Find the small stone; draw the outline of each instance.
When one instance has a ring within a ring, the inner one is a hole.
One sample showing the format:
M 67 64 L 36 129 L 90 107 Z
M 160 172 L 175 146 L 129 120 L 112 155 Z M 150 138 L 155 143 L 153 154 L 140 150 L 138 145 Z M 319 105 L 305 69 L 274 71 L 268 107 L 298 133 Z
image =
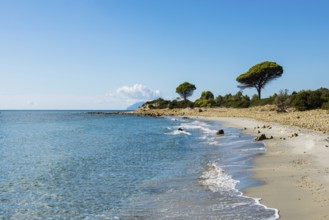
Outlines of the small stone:
M 224 134 L 224 130 L 222 129 L 221 129 L 217 131 L 216 134 L 217 135 L 223 135 Z
M 259 130 L 256 132 L 259 134 L 262 132 Z
M 298 133 L 294 133 L 290 136 L 293 137 L 298 137 Z

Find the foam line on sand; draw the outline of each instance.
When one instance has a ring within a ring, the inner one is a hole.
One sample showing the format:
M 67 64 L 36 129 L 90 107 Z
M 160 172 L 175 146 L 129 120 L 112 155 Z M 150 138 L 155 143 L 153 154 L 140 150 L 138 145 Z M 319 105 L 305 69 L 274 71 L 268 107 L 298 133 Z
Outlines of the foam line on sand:
M 266 184 L 246 189 L 244 193 L 248 196 L 262 198 L 261 203 L 269 207 L 275 208 L 279 209 L 281 219 L 329 219 L 329 142 L 328 135 L 303 129 L 297 127 L 285 126 L 274 123 L 266 123 L 250 119 L 238 118 L 206 117 L 209 120 L 217 120 L 228 126 L 242 129 L 245 132 L 257 136 L 259 132 L 275 138 L 264 141 L 267 150 L 265 154 L 255 159 L 254 162 L 255 167 L 252 169 L 255 178 L 262 180 Z

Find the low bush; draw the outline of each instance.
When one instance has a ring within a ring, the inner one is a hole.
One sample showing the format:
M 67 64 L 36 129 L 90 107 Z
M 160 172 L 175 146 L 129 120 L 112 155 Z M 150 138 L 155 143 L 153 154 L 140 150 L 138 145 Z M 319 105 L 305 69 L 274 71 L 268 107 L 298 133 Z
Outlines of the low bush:
M 142 106 L 147 106 L 152 109 L 160 109 L 167 108 L 170 102 L 169 100 L 165 100 L 161 98 L 157 98 L 159 99 L 156 99 L 152 101 L 147 102 Z
M 321 99 L 321 91 L 317 90 L 316 91 L 306 90 L 302 90 L 295 95 L 295 99 L 294 100 L 293 105 L 297 110 L 302 111 L 309 110 L 313 109 L 320 108 L 324 102 L 325 101 Z
M 194 103 L 188 100 L 184 100 L 180 101 L 176 100 L 171 101 L 168 105 L 169 110 L 170 109 L 177 108 L 192 108 L 194 107 Z
M 211 91 L 204 91 L 203 93 L 202 91 L 201 97 L 194 102 L 194 106 L 197 107 L 214 107 L 216 104 L 216 102 L 215 102 L 213 93 L 209 92 Z
M 326 102 L 322 104 L 322 109 L 329 110 L 329 102 Z
M 252 97 L 250 106 L 261 106 L 274 104 L 275 99 L 277 96 L 277 94 L 273 94 L 275 95 L 271 96 L 268 98 L 259 99 L 257 95 L 255 95 Z
M 249 107 L 251 102 L 249 96 L 241 94 L 243 93 L 241 92 L 239 92 L 234 95 L 230 94 L 228 94 L 224 96 L 218 96 L 215 101 L 217 106 L 224 107 L 242 108 L 246 108 Z
M 286 89 L 284 90 L 280 90 L 279 94 L 275 97 L 274 102 L 274 103 L 277 107 L 278 108 L 278 112 L 286 112 L 288 108 L 290 108 L 292 105 L 292 100 L 293 100 L 292 96 L 288 95 L 288 90 Z

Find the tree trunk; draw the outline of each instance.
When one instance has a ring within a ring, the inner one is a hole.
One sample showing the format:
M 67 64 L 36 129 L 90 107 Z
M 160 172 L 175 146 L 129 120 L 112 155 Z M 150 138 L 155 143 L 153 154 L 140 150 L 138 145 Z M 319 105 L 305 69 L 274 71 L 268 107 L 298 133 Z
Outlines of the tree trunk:
M 260 101 L 261 99 L 261 88 L 256 88 L 258 93 L 258 97 Z

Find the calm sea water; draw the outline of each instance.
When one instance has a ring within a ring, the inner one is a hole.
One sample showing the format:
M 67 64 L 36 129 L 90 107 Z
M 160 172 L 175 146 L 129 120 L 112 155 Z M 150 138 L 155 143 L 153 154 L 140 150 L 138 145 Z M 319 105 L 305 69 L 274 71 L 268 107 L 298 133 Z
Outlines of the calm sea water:
M 0 111 L 0 219 L 235 219 L 277 219 L 277 210 L 265 207 L 253 198 L 245 197 L 241 192 L 244 188 L 258 184 L 257 180 L 252 179 L 246 170 L 251 167 L 251 159 L 265 151 L 264 146 L 260 143 L 254 143 L 251 136 L 243 134 L 238 129 L 226 128 L 216 122 L 174 118 L 155 118 L 119 115 L 91 115 L 81 111 Z M 225 128 L 225 136 L 215 136 L 215 130 Z M 184 131 L 177 131 L 181 127 Z

